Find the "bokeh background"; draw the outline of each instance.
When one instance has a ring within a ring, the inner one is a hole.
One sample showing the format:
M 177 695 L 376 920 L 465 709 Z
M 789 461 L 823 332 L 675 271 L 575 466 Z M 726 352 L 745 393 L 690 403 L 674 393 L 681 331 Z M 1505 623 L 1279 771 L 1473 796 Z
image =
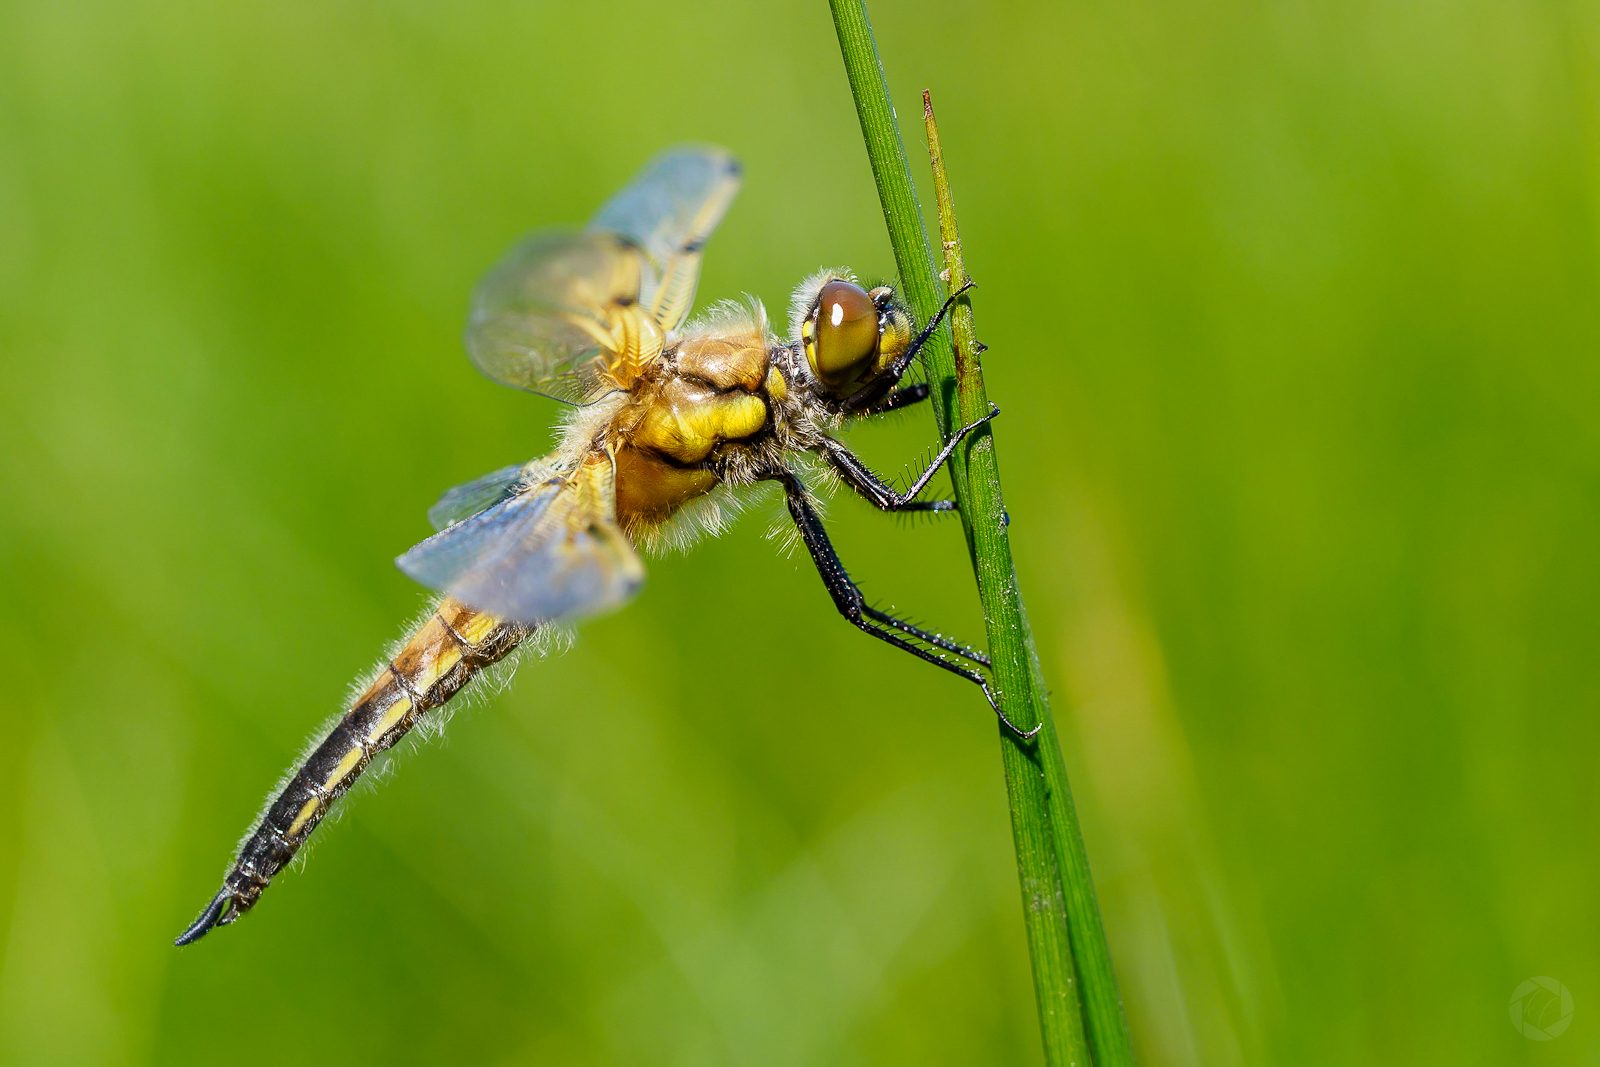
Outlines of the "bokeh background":
M 544 450 L 555 405 L 495 386 L 471 370 L 457 339 L 470 286 L 521 231 L 582 220 L 659 147 L 687 138 L 728 144 L 747 162 L 747 187 L 708 251 L 702 300 L 755 293 L 780 310 L 794 281 L 824 264 L 893 271 L 826 4 L 9 0 L 0 6 L 0 1063 L 13 1064 L 1030 1064 L 1040 1057 L 992 717 L 971 688 L 898 656 L 838 621 L 813 572 L 766 537 L 780 511 L 766 499 L 723 540 L 655 561 L 642 598 L 471 711 L 323 830 L 306 869 L 283 876 L 247 920 L 181 952 L 169 942 L 205 902 L 267 789 L 424 599 L 389 560 L 427 532 L 423 512 L 442 488 Z M 1600 233 L 1600 7 L 1561 0 L 1076 0 L 1070 4 L 879 0 L 871 5 L 890 84 L 908 118 L 924 85 L 934 89 L 973 273 L 1018 566 L 1050 683 L 1141 1060 L 1143 1064 L 1590 1064 L 1600 1061 L 1596 746 L 1600 739 Z M 963 635 L 982 634 L 957 526 L 901 524 L 843 498 L 831 510 L 839 545 L 872 594 Z M 1567 985 L 1577 1012 L 1563 1036 L 1539 1045 L 1507 1025 L 1511 991 L 1536 974 Z M 926 411 L 849 434 L 871 461 L 897 472 L 932 440 Z

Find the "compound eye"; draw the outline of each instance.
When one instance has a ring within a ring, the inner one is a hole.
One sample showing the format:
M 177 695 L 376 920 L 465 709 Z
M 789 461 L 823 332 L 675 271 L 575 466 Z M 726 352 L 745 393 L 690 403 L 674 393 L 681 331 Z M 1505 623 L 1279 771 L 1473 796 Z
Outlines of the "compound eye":
M 811 328 L 806 347 L 810 363 L 819 380 L 833 392 L 858 382 L 871 365 L 879 343 L 878 310 L 868 292 L 851 282 L 836 280 L 823 285 L 813 319 L 807 323 Z

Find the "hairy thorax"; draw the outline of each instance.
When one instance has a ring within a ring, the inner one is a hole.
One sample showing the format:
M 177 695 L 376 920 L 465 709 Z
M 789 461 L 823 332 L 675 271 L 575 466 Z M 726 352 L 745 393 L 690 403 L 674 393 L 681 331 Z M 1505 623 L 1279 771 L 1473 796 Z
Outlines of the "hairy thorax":
M 771 430 L 773 401 L 787 392 L 783 376 L 770 365 L 770 350 L 763 330 L 753 323 L 748 333 L 689 337 L 678 343 L 646 378 L 639 382 L 614 424 L 616 513 L 619 525 L 631 535 L 650 530 L 669 520 L 681 507 L 717 487 L 728 451 L 752 448 Z

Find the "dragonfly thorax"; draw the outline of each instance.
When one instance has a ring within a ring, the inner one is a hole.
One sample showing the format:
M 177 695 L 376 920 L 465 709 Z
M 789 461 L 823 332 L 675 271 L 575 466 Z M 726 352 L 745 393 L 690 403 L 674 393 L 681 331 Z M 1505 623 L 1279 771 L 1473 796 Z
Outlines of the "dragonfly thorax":
M 635 536 L 668 521 L 682 506 L 714 489 L 722 479 L 721 461 L 730 449 L 752 449 L 772 428 L 774 390 L 781 396 L 788 392 L 782 375 L 773 365 L 763 317 L 757 312 L 738 321 L 722 320 L 714 331 L 692 333 L 675 344 L 653 373 L 638 384 L 613 424 L 611 435 L 616 466 L 616 515 L 619 526 Z

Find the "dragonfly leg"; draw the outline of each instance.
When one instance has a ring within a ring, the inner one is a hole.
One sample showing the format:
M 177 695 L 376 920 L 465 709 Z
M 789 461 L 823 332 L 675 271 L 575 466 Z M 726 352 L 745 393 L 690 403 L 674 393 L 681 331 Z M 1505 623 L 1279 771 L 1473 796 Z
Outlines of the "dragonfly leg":
M 807 496 L 803 485 L 792 471 L 785 469 L 770 473 L 768 478 L 782 483 L 791 515 L 840 614 L 859 629 L 923 660 L 977 684 L 1002 723 L 1022 739 L 1031 739 L 1039 730 L 1023 731 L 1006 717 L 986 675 L 982 671 L 942 655 L 941 649 L 986 665 L 987 659 L 938 635 L 929 633 L 866 605 L 859 589 L 852 580 L 832 545 L 819 516 Z M 935 646 L 930 650 L 913 643 L 902 633 Z
M 922 642 L 947 651 L 978 665 L 988 667 L 992 664 L 987 654 L 934 632 L 926 630 L 890 614 L 863 603 L 862 612 L 870 618 L 884 625 L 905 633 Z
M 862 417 L 868 417 L 902 409 L 927 400 L 930 394 L 930 389 L 927 383 L 919 383 L 894 389 L 871 406 L 858 413 Z
M 960 429 L 934 458 L 927 468 L 904 492 L 897 492 L 872 471 L 843 444 L 831 438 L 825 438 L 820 449 L 824 457 L 850 488 L 882 511 L 954 511 L 957 505 L 950 500 L 918 501 L 914 499 L 949 458 L 961 441 L 999 414 L 999 409 L 992 404 L 987 414 Z

